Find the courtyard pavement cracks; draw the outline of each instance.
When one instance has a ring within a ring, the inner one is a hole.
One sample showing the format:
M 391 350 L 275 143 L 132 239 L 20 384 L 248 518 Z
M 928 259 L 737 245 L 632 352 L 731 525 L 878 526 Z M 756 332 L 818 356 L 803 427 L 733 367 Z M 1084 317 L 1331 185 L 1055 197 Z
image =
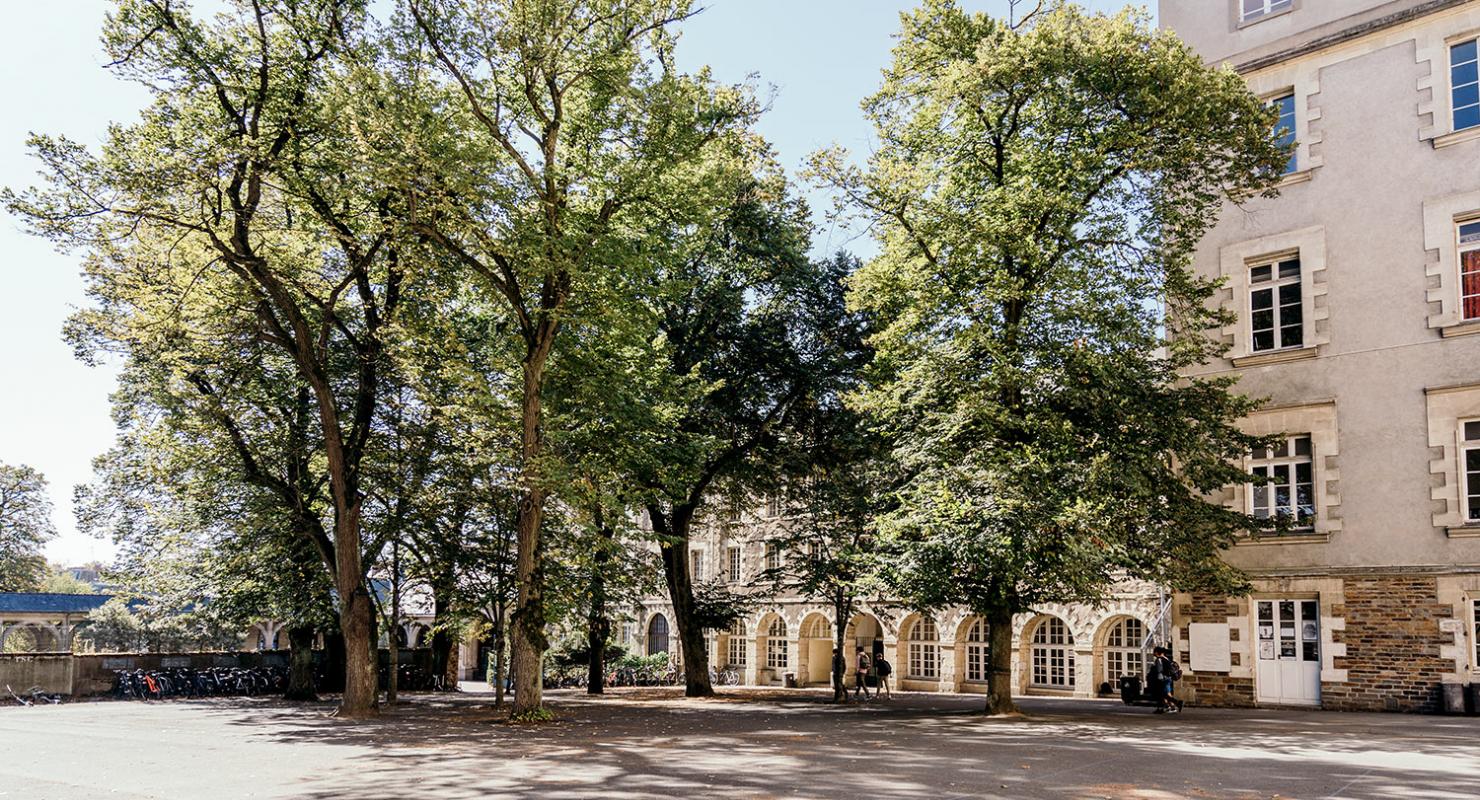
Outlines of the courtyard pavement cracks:
M 484 693 L 414 697 L 374 720 L 354 722 L 330 718 L 331 703 L 303 706 L 258 697 L 156 702 L 91 702 L 52 707 L 0 708 L 0 800 L 307 798 L 466 800 L 473 798 L 930 798 L 1292 798 L 1480 798 L 1480 718 L 1271 710 L 1196 709 L 1165 716 L 1107 701 L 1024 697 L 1022 717 L 989 718 L 977 713 L 981 700 L 970 696 L 903 693 L 888 701 L 832 706 L 824 692 L 727 689 L 711 700 L 684 700 L 672 689 L 624 689 L 596 699 L 569 689 L 548 693 L 558 721 L 539 725 L 509 725 Z

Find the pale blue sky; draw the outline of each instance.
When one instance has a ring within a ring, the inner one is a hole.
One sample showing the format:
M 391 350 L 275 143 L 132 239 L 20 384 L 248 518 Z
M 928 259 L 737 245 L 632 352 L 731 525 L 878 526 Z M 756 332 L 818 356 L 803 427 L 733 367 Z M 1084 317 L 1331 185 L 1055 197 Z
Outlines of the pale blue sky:
M 107 400 L 115 375 L 108 367 L 89 368 L 76 360 L 61 338 L 62 323 L 71 310 L 85 302 L 76 257 L 55 253 L 47 243 L 22 234 L 14 218 L 0 220 L 0 401 L 0 461 L 33 465 L 49 478 L 60 537 L 46 548 L 50 559 L 69 564 L 112 557 L 112 543 L 77 534 L 71 511 L 72 486 L 90 480 L 91 459 L 109 447 L 114 433 Z M 771 109 L 758 128 L 775 146 L 785 166 L 795 172 L 809 152 L 836 142 L 856 151 L 867 151 L 870 132 L 858 109 L 858 101 L 874 90 L 890 50 L 899 12 L 916 4 L 905 0 L 708 0 L 706 10 L 686 25 L 679 58 L 686 69 L 709 63 L 720 80 L 737 83 L 752 74 L 775 91 Z M 130 121 L 147 98 L 140 88 L 114 79 L 104 68 L 97 35 L 108 0 L 63 0 L 53 3 L 16 3 L 7 8 L 7 24 L 0 27 L 0 184 L 19 188 L 33 183 L 35 168 L 22 146 L 28 131 L 62 134 L 95 146 L 111 121 Z M 819 225 L 816 246 L 825 252 L 849 245 L 848 236 Z M 962 0 L 966 7 L 1005 14 L 1008 0 Z M 1084 5 L 1112 11 L 1126 4 L 1117 0 L 1090 0 Z M 856 251 L 869 251 L 867 241 L 850 245 Z

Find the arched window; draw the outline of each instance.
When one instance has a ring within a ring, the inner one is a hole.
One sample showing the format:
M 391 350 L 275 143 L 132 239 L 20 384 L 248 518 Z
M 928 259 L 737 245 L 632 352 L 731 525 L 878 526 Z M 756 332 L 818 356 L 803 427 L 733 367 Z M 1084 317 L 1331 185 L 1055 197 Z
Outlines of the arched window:
M 1140 677 L 1144 670 L 1144 659 L 1142 644 L 1146 637 L 1145 627 L 1140 620 L 1133 618 L 1124 618 L 1113 625 L 1108 634 L 1104 653 L 1105 679 L 1113 687 L 1118 687 L 1120 678 L 1126 675 Z
M 938 677 L 939 669 L 939 656 L 938 633 L 934 621 L 928 618 L 923 618 L 913 623 L 908 638 L 908 678 L 934 679 Z
M 778 616 L 771 623 L 767 631 L 766 650 L 767 666 L 774 669 L 785 669 L 788 665 L 787 626 L 783 619 Z
M 728 666 L 744 666 L 747 662 L 747 651 L 745 637 L 745 626 L 743 620 L 735 619 L 728 632 Z
M 808 619 L 803 629 L 802 638 L 825 639 L 831 639 L 831 633 L 829 621 L 826 618 L 819 615 L 814 615 Z
M 1073 649 L 1073 640 L 1064 622 L 1056 617 L 1050 617 L 1038 625 L 1033 635 L 1031 647 L 1031 683 L 1036 686 L 1051 688 L 1072 688 L 1074 684 L 1075 661 Z
M 984 617 L 974 617 L 968 629 L 965 639 L 965 680 L 971 682 L 987 682 L 990 664 L 988 630 Z
M 661 614 L 657 614 L 651 620 L 648 627 L 647 644 L 647 655 L 652 655 L 669 652 L 669 626 L 666 617 Z

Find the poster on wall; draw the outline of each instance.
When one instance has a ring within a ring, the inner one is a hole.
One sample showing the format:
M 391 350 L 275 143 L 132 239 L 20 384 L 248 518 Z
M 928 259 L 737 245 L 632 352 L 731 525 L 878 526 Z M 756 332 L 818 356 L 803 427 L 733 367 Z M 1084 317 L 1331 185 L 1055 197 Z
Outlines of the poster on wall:
M 1224 623 L 1191 623 L 1189 627 L 1189 667 L 1196 672 L 1229 672 L 1231 668 L 1231 642 L 1228 625 Z
M 1272 624 L 1260 624 L 1258 634 L 1260 640 L 1272 640 L 1274 637 L 1274 629 Z
M 1318 638 L 1317 625 L 1315 621 L 1305 621 L 1302 626 L 1302 639 L 1305 641 L 1312 641 Z
M 1259 644 L 1259 657 L 1263 660 L 1274 660 L 1275 657 L 1274 644 L 1273 640 L 1261 641 Z

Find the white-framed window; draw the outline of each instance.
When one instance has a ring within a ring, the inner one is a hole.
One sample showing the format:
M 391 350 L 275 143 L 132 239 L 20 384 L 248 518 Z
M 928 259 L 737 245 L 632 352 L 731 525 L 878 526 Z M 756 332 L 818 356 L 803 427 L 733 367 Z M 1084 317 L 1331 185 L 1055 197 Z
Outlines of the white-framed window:
M 974 618 L 967 630 L 965 656 L 965 680 L 969 682 L 987 682 L 989 673 L 990 660 L 988 628 L 984 618 L 979 616 Z
M 1472 616 L 1472 645 L 1475 659 L 1472 663 L 1472 670 L 1476 672 L 1480 672 L 1480 597 L 1472 600 L 1471 606 Z
M 1107 637 L 1104 656 L 1105 670 L 1105 679 L 1114 687 L 1118 687 L 1120 678 L 1124 676 L 1140 677 L 1144 671 L 1144 656 L 1142 645 L 1146 637 L 1145 626 L 1140 620 L 1133 618 L 1125 618 L 1115 624 L 1111 629 Z
M 1462 505 L 1463 518 L 1466 524 L 1480 524 L 1480 420 L 1469 420 L 1461 424 L 1461 445 L 1460 450 L 1463 473 L 1462 487 L 1464 495 Z
M 1047 688 L 1070 688 L 1074 687 L 1075 658 L 1073 648 L 1073 640 L 1065 623 L 1057 617 L 1049 617 L 1035 629 L 1031 645 L 1031 684 Z
M 1281 146 L 1289 149 L 1290 155 L 1282 174 L 1289 174 L 1297 171 L 1296 142 L 1296 113 L 1295 94 L 1291 92 L 1274 97 L 1269 101 L 1270 105 L 1278 112 L 1278 120 L 1275 127 L 1275 133 L 1278 142 Z
M 732 546 L 727 549 L 728 565 L 728 578 L 730 583 L 737 583 L 741 581 L 742 575 L 742 549 L 737 546 Z
M 772 571 L 781 569 L 781 547 L 779 543 L 775 542 L 767 542 L 765 559 L 766 569 Z
M 824 557 L 823 545 L 821 541 L 813 539 L 808 542 L 808 558 L 814 564 L 822 562 Z
M 622 620 L 619 625 L 619 642 L 625 645 L 633 641 L 635 630 L 633 622 L 629 620 Z
M 767 666 L 774 669 L 785 669 L 788 665 L 787 625 L 782 618 L 777 617 L 772 620 L 767 630 L 766 649 Z
M 747 662 L 747 650 L 745 638 L 745 628 L 743 620 L 737 619 L 729 627 L 727 651 L 729 666 L 744 666 Z
M 766 507 L 766 513 L 767 517 L 773 518 L 781 516 L 783 508 L 782 500 L 779 494 L 772 494 L 768 496 Z
M 690 551 L 690 565 L 691 581 L 698 582 L 704 580 L 704 573 L 705 561 L 703 551 L 695 549 Z
M 1480 320 L 1480 218 L 1456 223 L 1458 260 L 1460 272 L 1459 278 L 1461 315 L 1464 320 Z
M 1480 125 L 1480 57 L 1480 40 L 1471 39 L 1450 46 L 1451 101 L 1453 129 L 1457 131 Z
M 1293 0 L 1240 0 L 1241 21 L 1247 22 L 1290 8 Z
M 1311 438 L 1308 433 L 1283 437 L 1273 447 L 1257 449 L 1252 455 L 1252 473 L 1268 480 L 1250 487 L 1251 514 L 1260 519 L 1282 519 L 1290 521 L 1295 527 L 1309 527 L 1315 521 L 1313 458 Z
M 928 618 L 923 618 L 913 623 L 908 638 L 908 678 L 935 679 L 939 673 L 939 655 L 938 632 L 935 622 Z
M 1298 256 L 1292 255 L 1278 260 L 1250 265 L 1249 294 L 1251 351 L 1256 353 L 1303 346 L 1304 342 L 1303 303 L 1301 280 L 1301 264 Z

